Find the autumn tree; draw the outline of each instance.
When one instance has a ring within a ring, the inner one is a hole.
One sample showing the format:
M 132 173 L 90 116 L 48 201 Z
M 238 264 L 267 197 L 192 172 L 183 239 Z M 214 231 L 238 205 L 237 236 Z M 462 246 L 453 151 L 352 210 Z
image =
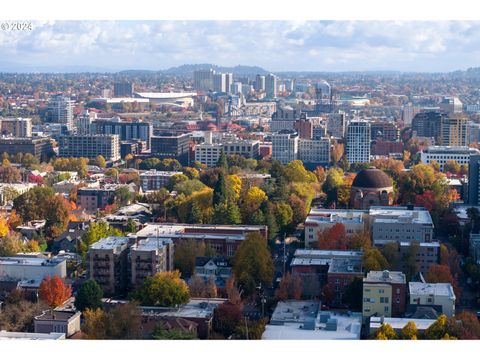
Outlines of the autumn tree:
M 457 301 L 460 299 L 461 292 L 457 280 L 453 276 L 451 272 L 450 267 L 447 265 L 432 264 L 429 268 L 426 277 L 426 281 L 430 283 L 449 283 L 452 285 Z
M 256 287 L 261 284 L 266 285 L 270 285 L 272 282 L 274 267 L 271 255 L 267 243 L 263 236 L 258 232 L 254 232 L 246 235 L 246 239 L 241 244 L 236 252 L 234 260 L 233 273 L 235 277 L 245 290 L 246 295 L 253 293 Z
M 447 316 L 443 314 L 439 316 L 437 320 L 426 329 L 424 333 L 424 338 L 428 340 L 436 340 L 441 339 L 447 335 L 447 331 L 446 327 L 447 323 Z
M 288 271 L 282 278 L 278 287 L 275 293 L 276 298 L 280 301 L 283 301 L 289 299 L 300 300 L 302 293 L 301 279 L 297 276 L 292 276 Z
M 70 286 L 65 285 L 61 278 L 56 275 L 52 277 L 48 276 L 40 283 L 39 289 L 39 298 L 45 301 L 51 306 L 55 307 L 62 304 L 71 297 L 72 292 Z
M 262 340 L 262 336 L 265 331 L 268 319 L 264 318 L 259 320 L 246 320 L 246 324 L 241 322 L 236 326 L 234 334 L 234 339 Z
M 393 340 L 397 339 L 397 335 L 395 331 L 390 324 L 385 323 L 384 322 L 376 332 L 375 335 L 375 339 L 378 340 Z
M 189 288 L 190 296 L 192 297 L 211 298 L 215 298 L 217 295 L 217 288 L 215 283 L 215 279 L 213 276 L 209 277 L 207 281 L 203 278 L 199 276 L 195 275 L 190 280 Z
M 333 204 L 338 200 L 337 195 L 337 190 L 344 184 L 343 180 L 344 174 L 342 170 L 334 167 L 328 170 L 325 181 L 322 186 L 322 190 L 327 195 L 326 204 L 327 205 Z
M 456 160 L 447 160 L 444 165 L 444 172 L 455 174 L 456 174 L 460 173 L 461 169 L 460 165 L 459 164 Z
M 454 316 L 447 319 L 446 330 L 447 328 L 447 333 L 459 339 L 464 340 L 476 340 L 480 339 L 480 323 L 476 314 L 472 312 L 468 311 L 462 311 Z
M 82 284 L 79 289 L 75 297 L 75 304 L 76 309 L 83 312 L 87 309 L 94 310 L 102 307 L 102 302 L 103 292 L 101 288 L 94 279 L 89 279 Z
M 146 279 L 133 294 L 134 298 L 139 301 L 142 305 L 153 306 L 162 306 L 171 307 L 186 304 L 190 298 L 188 286 L 180 277 L 180 271 L 173 271 L 171 272 L 165 272 L 157 273 L 153 276 L 147 277 Z
M 366 272 L 374 270 L 375 271 L 379 271 L 383 270 L 388 269 L 389 266 L 388 263 L 381 253 L 377 248 L 372 248 L 364 252 L 363 258 L 363 262 L 364 268 Z
M 249 188 L 245 195 L 241 202 L 241 206 L 240 208 L 242 216 L 244 223 L 252 223 L 254 214 L 258 211 L 264 202 L 268 200 L 268 199 L 264 191 L 259 188 L 254 186 L 254 187 Z
M 195 260 L 197 257 L 210 256 L 214 256 L 215 254 L 214 250 L 209 246 L 208 246 L 202 241 L 190 240 L 186 240 L 181 242 L 175 246 L 174 259 L 174 264 L 175 268 L 179 270 L 184 277 L 187 278 L 191 277 L 194 273 L 195 267 Z
M 19 234 L 14 232 L 11 232 L 0 238 L 0 257 L 14 256 L 18 253 L 23 251 L 24 249 L 22 240 Z
M 418 331 L 416 325 L 414 321 L 408 321 L 406 325 L 402 328 L 400 335 L 400 338 L 406 340 L 417 340 L 417 335 Z
M 342 223 L 338 222 L 331 227 L 323 231 L 318 233 L 318 248 L 325 250 L 346 250 L 347 246 L 347 237 L 345 227 Z

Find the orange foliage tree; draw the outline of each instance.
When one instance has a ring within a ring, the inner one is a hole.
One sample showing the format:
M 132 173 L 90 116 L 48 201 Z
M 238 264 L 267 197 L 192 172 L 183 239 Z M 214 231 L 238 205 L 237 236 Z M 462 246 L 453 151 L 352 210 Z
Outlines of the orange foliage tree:
M 330 228 L 323 231 L 319 233 L 318 238 L 318 248 L 326 250 L 343 250 L 347 249 L 348 240 L 347 237 L 345 227 L 342 223 L 337 223 Z
M 64 282 L 56 274 L 53 278 L 48 276 L 44 279 L 40 285 L 39 290 L 39 297 L 46 302 L 51 306 L 58 306 L 62 304 L 71 297 L 71 287 L 64 284 Z
M 457 281 L 452 274 L 450 267 L 448 265 L 444 265 L 432 264 L 429 268 L 426 277 L 426 281 L 430 283 L 450 283 L 454 290 L 457 301 L 459 300 L 460 296 L 460 289 L 458 285 Z

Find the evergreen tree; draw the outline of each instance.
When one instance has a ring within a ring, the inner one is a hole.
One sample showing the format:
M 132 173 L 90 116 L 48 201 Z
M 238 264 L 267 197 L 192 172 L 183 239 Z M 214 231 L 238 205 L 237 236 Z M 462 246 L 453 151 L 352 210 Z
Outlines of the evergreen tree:
M 228 209 L 226 204 L 225 203 L 221 203 L 214 206 L 214 220 L 215 224 L 228 224 Z
M 241 224 L 241 215 L 240 210 L 237 204 L 233 203 L 230 203 L 227 208 L 227 223 L 229 224 L 236 225 Z
M 228 171 L 228 163 L 227 158 L 222 148 L 220 156 L 217 162 L 217 167 L 221 168 L 225 173 Z
M 192 202 L 192 204 L 190 216 L 191 223 L 197 224 L 201 223 L 199 224 L 203 223 L 203 218 L 202 209 L 196 198 L 194 198 Z
M 224 172 L 220 172 L 218 177 L 218 181 L 216 182 L 213 194 L 213 205 L 216 206 L 222 204 L 226 204 L 228 199 L 227 187 L 226 180 Z

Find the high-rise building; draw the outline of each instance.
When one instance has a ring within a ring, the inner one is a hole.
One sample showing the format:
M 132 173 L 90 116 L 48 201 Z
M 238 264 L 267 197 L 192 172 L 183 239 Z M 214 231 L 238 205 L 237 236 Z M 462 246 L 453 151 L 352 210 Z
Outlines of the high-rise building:
M 313 137 L 313 126 L 314 128 L 313 122 L 305 117 L 295 121 L 293 126 L 296 131 L 301 139 L 312 139 Z
M 106 120 L 98 119 L 93 122 L 92 127 L 96 134 L 110 135 L 115 134 L 119 135 L 121 141 L 125 141 L 138 140 L 146 142 L 146 149 L 150 149 L 151 143 L 151 139 L 153 132 L 153 125 L 149 123 L 138 120 L 134 122 L 121 121 L 120 118 L 115 118 Z
M 294 109 L 290 106 L 282 106 L 277 109 L 272 115 L 270 126 L 270 132 L 277 132 L 282 130 L 287 129 L 293 130 L 294 128 L 295 121 L 302 119 L 306 120 L 306 114 L 301 112 L 299 109 Z
M 389 121 L 373 121 L 371 124 L 371 140 L 396 141 L 399 139 L 400 133 L 399 127 L 396 123 Z
M 451 117 L 442 118 L 441 123 L 441 137 L 440 141 L 441 145 L 446 146 L 467 146 L 467 118 L 459 116 Z
M 108 161 L 116 161 L 120 159 L 120 143 L 118 135 L 107 135 L 90 134 L 86 135 L 64 135 L 60 137 L 59 146 L 59 157 L 82 157 L 94 159 L 99 155 L 101 155 Z
M 434 138 L 436 143 L 440 143 L 441 125 L 442 120 L 447 115 L 438 111 L 423 111 L 415 115 L 412 120 L 412 131 L 419 137 Z
M 332 113 L 328 114 L 327 127 L 327 133 L 331 136 L 338 138 L 345 138 L 346 122 L 345 117 L 345 113 L 341 112 L 338 113 Z
M 94 112 L 89 112 L 87 109 L 80 114 L 76 117 L 75 122 L 76 133 L 80 135 L 92 134 L 92 122 L 97 119 L 97 114 Z
M 73 120 L 73 111 L 74 101 L 67 97 L 61 94 L 57 94 L 50 97 L 48 101 L 47 114 L 46 112 L 48 122 L 59 123 L 66 125 L 68 130 L 73 130 L 74 125 Z
M 225 73 L 225 92 L 230 92 L 231 90 L 231 88 L 234 82 L 233 75 L 233 73 Z
M 368 163 L 370 160 L 370 144 L 371 134 L 370 123 L 366 121 L 359 120 L 355 120 L 350 122 L 347 127 L 347 144 L 346 151 L 347 159 L 350 164 L 355 163 Z
M 234 82 L 231 86 L 229 92 L 236 95 L 237 94 L 242 93 L 243 87 L 242 83 L 240 82 Z M 248 94 L 248 93 L 249 92 L 245 93 Z
M 151 152 L 152 156 L 158 157 L 162 159 L 165 158 L 170 158 L 177 159 L 182 165 L 187 166 L 190 161 L 190 134 L 180 134 L 178 135 L 166 134 L 164 135 L 156 136 L 152 136 L 151 141 Z
M 5 136 L 9 136 L 21 138 L 28 137 L 32 137 L 32 123 L 30 118 L 0 118 L 1 134 Z
M 208 70 L 198 70 L 194 71 L 194 88 L 195 90 L 204 91 L 209 91 L 213 90 L 214 74 L 213 68 Z
M 289 129 L 284 129 L 272 135 L 272 158 L 281 162 L 282 164 L 286 164 L 294 160 L 297 160 L 298 156 L 299 139 L 298 134 L 295 130 Z
M 277 96 L 277 78 L 274 74 L 270 74 L 265 77 L 265 87 L 266 97 L 271 99 L 275 99 Z
M 256 92 L 260 92 L 265 91 L 265 80 L 266 82 L 265 76 L 261 75 L 257 75 L 255 81 L 255 90 Z
M 444 97 L 440 102 L 439 106 L 442 110 L 448 114 L 461 113 L 463 109 L 463 105 L 461 101 L 460 101 L 458 97 L 452 97 L 448 96 L 450 97 Z
M 114 89 L 113 94 L 114 92 L 114 97 L 131 97 L 133 96 L 134 88 L 134 84 L 131 82 L 125 81 L 121 81 L 123 82 L 118 82 L 114 83 Z
M 227 92 L 226 83 L 226 74 L 220 73 L 215 73 L 213 76 L 213 91 L 216 92 L 220 92 L 224 93 Z
M 472 155 L 470 157 L 468 171 L 468 204 L 473 205 L 480 205 L 480 155 Z

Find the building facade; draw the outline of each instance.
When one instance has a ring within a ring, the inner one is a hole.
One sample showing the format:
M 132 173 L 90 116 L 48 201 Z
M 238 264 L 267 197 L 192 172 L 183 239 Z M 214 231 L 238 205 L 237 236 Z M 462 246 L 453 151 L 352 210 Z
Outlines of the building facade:
M 0 127 L 1 135 L 5 136 L 21 138 L 32 137 L 32 122 L 30 118 L 0 118 Z
M 149 123 L 137 120 L 133 122 L 122 121 L 118 120 L 96 120 L 91 124 L 96 134 L 107 135 L 118 135 L 120 141 L 127 141 L 138 140 L 146 143 L 146 149 L 144 150 L 150 149 L 151 143 L 151 137 L 153 133 L 153 125 Z
M 189 165 L 190 159 L 190 134 L 166 134 L 158 136 L 152 136 L 151 141 L 151 155 L 162 159 L 167 158 L 171 158 L 176 159 L 184 166 Z
M 355 163 L 368 163 L 370 160 L 370 143 L 371 135 L 370 122 L 364 121 L 356 120 L 358 121 L 352 121 L 348 124 L 347 129 L 347 140 L 346 153 L 347 159 L 350 164 Z
M 272 158 L 279 161 L 283 164 L 287 164 L 292 161 L 298 159 L 299 138 L 297 132 L 293 130 L 286 130 L 286 129 L 272 135 Z
M 406 279 L 404 274 L 400 272 L 384 270 L 385 271 L 369 271 L 363 281 L 363 304 L 362 309 L 363 317 L 379 316 L 392 317 L 401 317 L 405 311 L 406 299 Z
M 146 192 L 149 191 L 155 191 L 159 190 L 167 185 L 172 176 L 184 174 L 182 172 L 170 171 L 160 171 L 153 169 L 140 174 L 140 180 L 142 191 Z
M 74 101 L 67 97 L 59 94 L 53 96 L 48 99 L 47 113 L 46 114 L 48 123 L 49 122 L 64 124 L 68 130 L 73 130 L 74 126 L 73 117 L 73 113 Z
M 446 117 L 442 118 L 441 123 L 441 137 L 440 141 L 441 145 L 446 146 L 467 146 L 467 125 L 468 119 L 464 117 L 459 116 L 455 117 Z
M 83 157 L 91 159 L 95 159 L 98 155 L 102 155 L 106 161 L 116 161 L 120 160 L 120 144 L 118 135 L 64 135 L 60 137 L 59 146 L 59 157 Z
M 410 303 L 411 305 L 434 306 L 441 306 L 443 315 L 450 317 L 455 315 L 455 304 L 456 298 L 453 287 L 450 283 L 435 283 L 413 282 L 409 282 L 409 291 Z
M 447 161 L 456 161 L 460 165 L 468 165 L 472 155 L 479 155 L 480 151 L 475 148 L 470 148 L 466 146 L 429 146 L 428 148 L 420 153 L 420 158 L 421 162 L 426 164 L 430 164 L 434 161 L 440 165 L 440 170 L 443 171 L 444 170 L 444 166 Z
M 29 138 L 0 138 L 0 153 L 7 152 L 10 156 L 14 156 L 18 153 L 22 153 L 24 154 L 29 153 L 33 155 L 41 161 L 48 161 L 48 159 L 54 155 L 53 146 L 51 138 L 47 137 L 33 137 Z

